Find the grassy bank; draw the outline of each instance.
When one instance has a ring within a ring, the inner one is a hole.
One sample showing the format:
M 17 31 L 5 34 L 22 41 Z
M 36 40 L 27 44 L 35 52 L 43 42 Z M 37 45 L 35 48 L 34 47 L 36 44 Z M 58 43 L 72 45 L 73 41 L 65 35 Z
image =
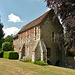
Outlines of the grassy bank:
M 27 63 L 21 62 L 17 60 L 12 60 L 0 58 L 0 75 L 75 75 L 75 70 L 74 70 L 63 68 L 52 66 L 42 66 L 36 65 L 32 63 L 28 63 L 27 61 Z

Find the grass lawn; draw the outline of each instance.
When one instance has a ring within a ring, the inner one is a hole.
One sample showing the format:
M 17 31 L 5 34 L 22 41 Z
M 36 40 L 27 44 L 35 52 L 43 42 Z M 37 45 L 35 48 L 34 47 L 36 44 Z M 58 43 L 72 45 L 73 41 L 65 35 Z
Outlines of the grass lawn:
M 75 70 L 63 68 L 52 66 L 42 66 L 36 65 L 32 63 L 27 63 L 21 62 L 17 60 L 12 60 L 0 58 L 0 75 L 75 75 Z

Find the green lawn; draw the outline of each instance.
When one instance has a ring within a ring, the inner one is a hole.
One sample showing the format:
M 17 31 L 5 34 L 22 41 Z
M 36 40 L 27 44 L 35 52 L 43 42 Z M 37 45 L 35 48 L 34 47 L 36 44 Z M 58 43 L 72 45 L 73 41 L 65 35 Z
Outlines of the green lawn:
M 75 70 L 67 69 L 53 66 L 42 66 L 36 65 L 32 63 L 27 63 L 21 62 L 17 60 L 11 60 L 0 58 L 0 75 L 75 75 Z

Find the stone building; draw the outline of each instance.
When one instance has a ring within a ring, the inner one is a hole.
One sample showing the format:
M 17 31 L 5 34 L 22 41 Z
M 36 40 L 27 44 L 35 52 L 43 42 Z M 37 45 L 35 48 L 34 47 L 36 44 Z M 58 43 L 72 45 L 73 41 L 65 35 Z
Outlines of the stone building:
M 50 64 L 55 65 L 60 65 L 60 63 L 64 62 L 64 49 L 60 50 L 59 49 L 58 45 L 56 41 L 56 34 L 60 34 L 63 33 L 63 29 L 57 17 L 53 22 L 52 19 L 53 21 L 54 12 L 55 11 L 51 10 L 49 11 L 48 11 L 44 14 L 38 18 L 36 19 L 24 26 L 22 28 L 14 38 L 14 51 L 18 52 L 19 54 L 19 59 L 24 59 L 31 58 L 33 62 L 34 61 L 39 60 L 47 62 Z

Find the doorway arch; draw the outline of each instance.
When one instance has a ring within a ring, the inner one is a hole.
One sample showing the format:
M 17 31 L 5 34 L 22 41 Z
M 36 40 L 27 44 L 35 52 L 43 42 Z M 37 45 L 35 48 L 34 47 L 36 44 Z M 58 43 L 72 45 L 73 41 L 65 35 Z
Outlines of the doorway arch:
M 47 62 L 49 65 L 53 65 L 52 64 L 48 59 Z
M 58 60 L 57 61 L 55 64 L 55 66 L 61 66 L 61 62 L 62 61 Z
M 22 55 L 21 53 L 22 57 L 21 57 L 22 59 L 24 55 L 25 57 L 25 42 L 22 47 L 22 53 L 21 51 Z

